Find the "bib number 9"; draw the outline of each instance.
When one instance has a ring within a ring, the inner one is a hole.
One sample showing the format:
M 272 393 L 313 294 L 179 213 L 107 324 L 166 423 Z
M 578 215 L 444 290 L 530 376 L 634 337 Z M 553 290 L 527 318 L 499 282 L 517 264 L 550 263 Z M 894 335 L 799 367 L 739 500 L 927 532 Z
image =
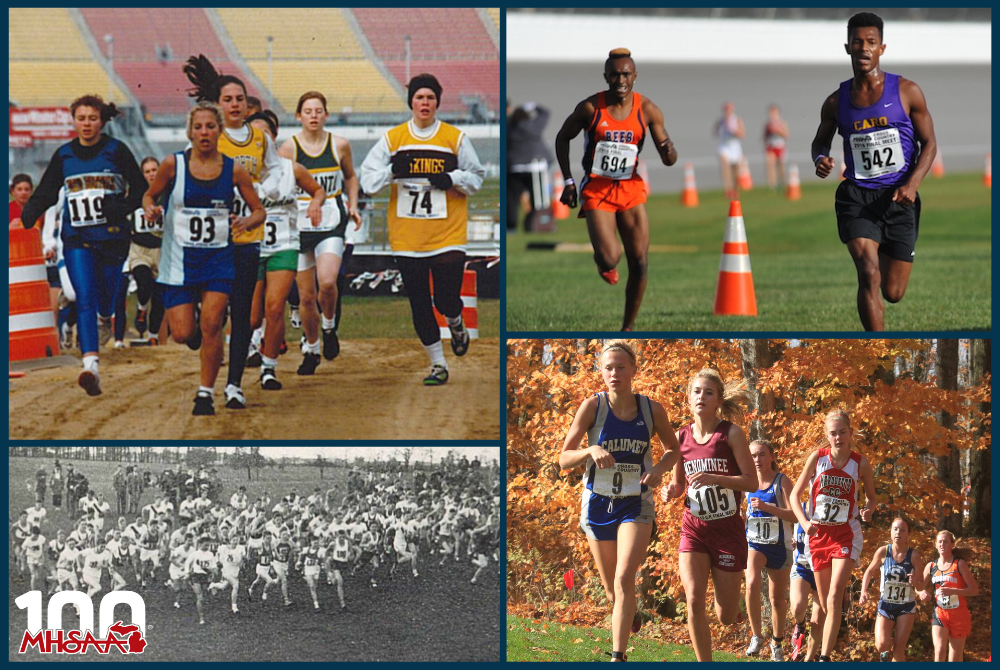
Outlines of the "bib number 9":
M 616 463 L 612 468 L 596 469 L 593 489 L 596 493 L 608 497 L 624 497 L 640 495 L 641 491 L 640 479 L 641 475 L 641 466 L 637 464 L 623 463 Z

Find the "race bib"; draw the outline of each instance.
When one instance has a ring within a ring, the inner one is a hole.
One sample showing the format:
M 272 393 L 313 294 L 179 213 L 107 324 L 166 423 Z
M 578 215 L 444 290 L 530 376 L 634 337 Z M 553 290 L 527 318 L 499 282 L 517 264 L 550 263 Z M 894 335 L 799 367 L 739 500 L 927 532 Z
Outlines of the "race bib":
M 605 141 L 599 141 L 596 146 L 593 165 L 591 171 L 594 175 L 618 180 L 632 178 L 638 156 L 638 146 L 633 144 Z
M 960 603 L 958 596 L 953 595 L 947 596 L 937 595 L 936 600 L 939 607 L 946 610 L 958 608 Z
M 335 547 L 333 554 L 334 560 L 340 562 L 345 562 L 348 560 L 348 556 L 349 552 L 347 548 L 341 549 Z
M 886 580 L 882 585 L 881 599 L 885 602 L 891 604 L 905 604 L 914 601 L 914 591 L 912 585 L 906 582 L 899 582 Z
M 595 476 L 593 484 L 593 492 L 608 497 L 624 497 L 640 495 L 641 491 L 640 479 L 641 475 L 641 468 L 640 464 L 616 463 L 612 468 L 595 469 Z
M 140 208 L 133 213 L 133 226 L 135 234 L 149 234 L 162 235 L 163 228 L 162 226 L 162 217 L 154 222 L 148 221 L 145 215 L 144 209 Z
M 850 509 L 850 503 L 849 501 L 821 494 L 817 496 L 812 521 L 821 525 L 841 525 L 848 522 L 848 516 Z
M 447 195 L 445 191 L 435 189 L 432 185 L 425 183 L 399 182 L 397 193 L 397 217 L 404 219 L 433 220 L 445 219 L 447 215 Z
M 748 541 L 758 544 L 775 544 L 778 542 L 780 529 L 780 519 L 772 516 L 748 516 L 746 522 L 746 535 Z
M 322 208 L 322 218 L 319 226 L 313 226 L 311 219 L 307 216 L 309 201 L 299 201 L 299 211 L 297 221 L 297 227 L 300 232 L 321 232 L 334 230 L 341 224 L 341 211 L 334 197 L 330 197 L 324 204 Z
M 737 495 L 735 491 L 718 486 L 707 485 L 699 487 L 689 486 L 687 492 L 687 500 L 690 513 L 702 520 L 714 520 L 732 516 L 738 512 Z
M 268 213 L 265 223 L 264 233 L 264 237 L 261 248 L 262 252 L 275 252 L 291 248 L 291 241 L 290 218 L 288 214 L 284 213 Z
M 849 137 L 853 158 L 855 177 L 860 180 L 872 179 L 884 175 L 899 172 L 904 166 L 904 158 L 898 128 L 889 128 L 865 134 L 853 134 Z
M 86 189 L 73 192 L 66 190 L 66 200 L 71 226 L 75 228 L 106 225 L 107 220 L 104 214 L 104 199 L 106 192 L 100 189 Z
M 189 248 L 225 248 L 229 243 L 229 212 L 224 209 L 194 208 L 185 208 L 177 211 L 174 215 L 174 234 L 181 246 Z

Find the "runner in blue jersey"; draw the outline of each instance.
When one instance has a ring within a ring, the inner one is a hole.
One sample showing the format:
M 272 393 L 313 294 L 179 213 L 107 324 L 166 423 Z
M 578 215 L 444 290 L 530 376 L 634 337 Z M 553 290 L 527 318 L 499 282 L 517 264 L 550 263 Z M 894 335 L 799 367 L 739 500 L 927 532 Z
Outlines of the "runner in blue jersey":
M 801 655 L 805 661 L 814 660 L 818 652 L 817 641 L 821 638 L 826 615 L 816 602 L 817 592 L 809 550 L 808 537 L 798 522 L 794 525 L 793 554 L 793 564 L 790 577 L 790 605 L 795 623 L 792 635 L 792 648 L 791 661 L 797 661 Z M 812 633 L 809 637 L 806 651 L 802 652 L 802 646 L 806 641 L 806 612 L 808 607 L 810 593 L 814 599 L 810 624 Z M 806 510 L 805 503 L 801 503 L 802 509 Z
M 558 464 L 563 471 L 585 466 L 580 528 L 586 535 L 609 602 L 614 603 L 612 661 L 624 661 L 630 630 L 637 633 L 641 622 L 635 599 L 635 574 L 645 558 L 655 519 L 652 491 L 660 482 L 664 473 L 671 471 L 679 456 L 679 447 L 666 411 L 661 404 L 631 390 L 631 382 L 636 373 L 636 358 L 633 348 L 625 341 L 615 340 L 605 344 L 599 360 L 606 391 L 587 398 L 581 405 L 563 445 Z M 665 455 L 654 466 L 651 451 L 651 441 L 654 434 L 659 435 Z M 582 439 L 586 436 L 589 447 L 579 449 Z
M 177 343 L 185 343 L 196 334 L 195 305 L 201 301 L 201 384 L 195 398 L 193 415 L 214 415 L 214 385 L 221 365 L 223 350 L 222 326 L 235 274 L 231 232 L 251 230 L 263 224 L 266 213 L 255 191 L 249 174 L 231 159 L 220 154 L 217 146 L 223 122 L 219 108 L 209 102 L 198 102 L 188 115 L 187 133 L 193 148 L 165 158 L 142 201 L 148 221 L 164 220 L 159 282 L 164 287 L 163 301 L 170 330 Z M 230 222 L 235 185 L 251 210 L 250 215 Z M 166 195 L 165 208 L 155 204 L 161 195 Z
M 836 208 L 840 238 L 847 246 L 856 266 L 859 285 L 857 303 L 862 325 L 868 331 L 884 331 L 884 307 L 879 292 L 889 303 L 897 303 L 903 298 L 912 268 L 918 231 L 921 205 L 917 190 L 933 163 L 937 151 L 933 123 L 923 93 L 917 83 L 881 70 L 880 57 L 885 51 L 882 19 L 874 14 L 865 12 L 854 15 L 848 22 L 848 42 L 845 47 L 852 60 L 854 75 L 825 100 L 821 112 L 821 121 L 811 147 L 817 176 L 824 178 L 831 174 L 836 162 L 829 154 L 835 131 L 842 135 L 846 165 L 845 180 L 837 189 Z
M 125 144 L 102 133 L 104 125 L 120 113 L 113 103 L 106 104 L 99 95 L 86 95 L 74 101 L 70 107 L 77 138 L 57 149 L 37 188 L 25 206 L 22 215 L 25 227 L 33 227 L 46 210 L 57 202 L 62 189 L 65 195 L 60 232 L 65 263 L 76 296 L 80 347 L 83 354 L 83 369 L 78 379 L 79 385 L 92 397 L 102 392 L 97 364 L 99 348 L 110 340 L 112 333 L 112 317 L 118 278 L 129 251 L 130 241 L 129 216 L 139 205 L 147 185 L 132 153 Z

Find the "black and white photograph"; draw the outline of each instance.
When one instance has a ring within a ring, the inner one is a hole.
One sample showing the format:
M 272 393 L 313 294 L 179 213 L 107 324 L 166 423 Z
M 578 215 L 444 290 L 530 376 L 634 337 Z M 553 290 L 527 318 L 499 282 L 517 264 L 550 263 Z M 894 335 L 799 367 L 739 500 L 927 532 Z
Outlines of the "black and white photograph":
M 393 661 L 499 661 L 500 447 L 129 447 L 125 446 L 13 447 L 9 447 L 9 661 L 72 660 L 366 662 Z M 108 626 L 121 642 L 135 640 L 128 655 L 94 645 L 84 654 L 41 652 L 45 638 L 30 644 L 32 616 L 43 616 L 42 632 L 75 632 L 91 621 L 95 638 L 105 639 Z M 105 616 L 101 601 L 135 592 L 142 598 L 144 617 L 120 605 Z M 69 600 L 57 626 L 47 605 L 56 598 Z

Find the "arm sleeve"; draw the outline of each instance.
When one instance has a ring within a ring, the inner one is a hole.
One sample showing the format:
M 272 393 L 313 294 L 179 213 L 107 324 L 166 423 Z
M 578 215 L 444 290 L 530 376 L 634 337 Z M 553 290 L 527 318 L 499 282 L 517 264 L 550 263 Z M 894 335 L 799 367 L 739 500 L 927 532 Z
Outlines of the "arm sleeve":
M 391 157 L 387 140 L 384 135 L 370 150 L 361 166 L 359 177 L 362 192 L 369 195 L 373 195 L 391 183 L 392 179 Z
M 482 185 L 485 175 L 485 171 L 471 142 L 463 132 L 459 149 L 458 160 L 459 169 L 449 173 L 456 189 L 467 195 L 473 195 L 478 192 Z
M 42 240 L 44 252 L 55 251 L 57 244 L 57 224 L 60 212 L 62 201 L 61 193 L 56 205 L 54 205 L 45 211 L 44 222 L 42 230 Z
M 53 155 L 51 160 L 36 189 L 25 206 L 22 213 L 22 220 L 25 228 L 33 227 L 46 210 L 57 202 L 60 191 L 63 185 L 64 178 L 63 173 L 63 162 L 58 149 Z
M 131 214 L 137 209 L 142 208 L 142 199 L 148 188 L 147 182 L 131 150 L 124 143 L 120 143 L 117 158 L 128 187 L 128 193 L 124 202 L 127 214 Z
M 271 140 L 269 136 L 265 134 L 264 168 L 261 179 L 259 192 L 265 198 L 276 200 L 280 199 L 281 195 L 281 179 L 283 172 L 282 160 L 275 145 Z

